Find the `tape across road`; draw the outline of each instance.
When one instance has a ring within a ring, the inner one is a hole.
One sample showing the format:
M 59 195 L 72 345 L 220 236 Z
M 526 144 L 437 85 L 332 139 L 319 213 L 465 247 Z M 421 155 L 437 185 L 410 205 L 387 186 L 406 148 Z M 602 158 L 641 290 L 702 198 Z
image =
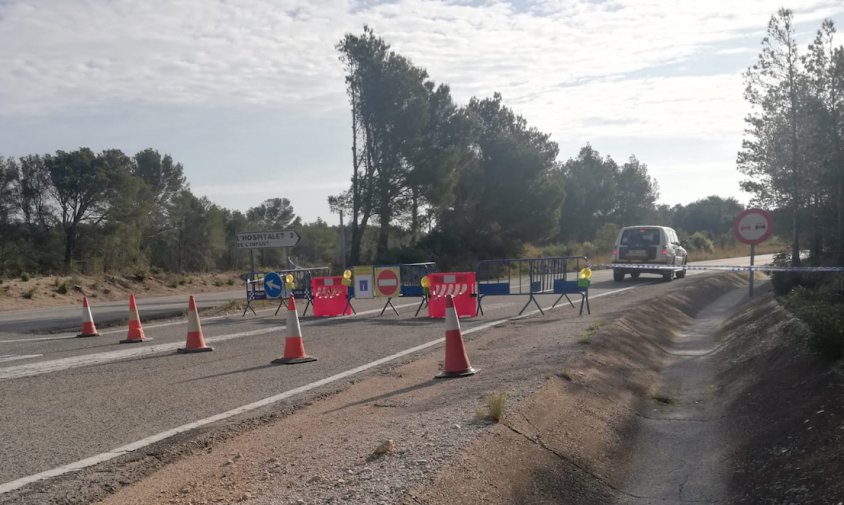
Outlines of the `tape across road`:
M 593 265 L 592 268 L 604 268 L 611 269 L 615 268 L 626 269 L 644 269 L 653 270 L 657 269 L 672 270 L 708 270 L 725 271 L 746 272 L 750 271 L 757 272 L 844 272 L 844 267 L 783 267 L 767 265 L 741 266 L 707 265 L 685 265 L 681 266 L 673 265 L 641 264 L 603 264 L 599 265 Z

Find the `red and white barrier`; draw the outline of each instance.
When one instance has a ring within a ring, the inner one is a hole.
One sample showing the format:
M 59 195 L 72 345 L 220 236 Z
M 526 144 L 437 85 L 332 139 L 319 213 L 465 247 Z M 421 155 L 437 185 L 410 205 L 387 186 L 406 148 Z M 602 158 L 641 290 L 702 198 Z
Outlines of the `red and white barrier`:
M 311 281 L 311 291 L 313 299 L 313 313 L 315 317 L 328 317 L 344 315 L 349 315 L 353 312 L 351 306 L 347 303 L 348 291 L 348 287 L 342 284 L 343 276 L 326 276 L 324 277 L 313 277 Z
M 428 275 L 430 282 L 430 298 L 428 304 L 428 315 L 432 318 L 446 318 L 446 297 L 452 296 L 457 317 L 477 317 L 477 289 L 475 272 L 456 272 L 454 273 L 432 273 Z

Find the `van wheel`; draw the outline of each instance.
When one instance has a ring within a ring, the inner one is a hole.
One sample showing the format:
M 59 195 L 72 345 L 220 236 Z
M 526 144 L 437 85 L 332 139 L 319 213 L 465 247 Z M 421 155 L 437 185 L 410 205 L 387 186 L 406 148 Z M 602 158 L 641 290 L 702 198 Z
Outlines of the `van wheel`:
M 640 272 L 631 272 L 630 275 L 632 279 L 638 279 L 640 276 Z
M 670 270 L 665 273 L 663 273 L 663 277 L 664 281 L 669 282 L 673 280 L 674 276 L 674 270 Z
M 681 279 L 686 277 L 686 270 L 684 269 L 682 270 L 678 270 L 676 273 L 676 278 Z
M 623 281 L 625 273 L 623 271 L 615 270 L 613 272 L 613 277 L 614 281 L 618 282 Z

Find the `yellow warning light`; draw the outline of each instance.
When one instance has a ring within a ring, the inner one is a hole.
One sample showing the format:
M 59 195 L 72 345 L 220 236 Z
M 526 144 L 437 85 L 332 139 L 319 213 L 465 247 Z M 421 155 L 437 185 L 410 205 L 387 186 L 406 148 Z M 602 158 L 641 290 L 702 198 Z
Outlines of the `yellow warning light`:
M 294 282 L 294 278 L 292 274 L 287 274 L 285 277 L 285 282 L 289 284 Z
M 581 269 L 579 275 L 580 279 L 590 280 L 592 275 L 592 269 L 588 267 L 583 267 L 585 268 Z
M 429 288 L 430 286 L 430 280 L 428 276 L 423 276 L 420 281 L 421 286 L 424 288 Z
M 352 274 L 351 270 L 346 269 L 343 273 L 343 278 L 346 279 L 351 279 L 352 275 Z

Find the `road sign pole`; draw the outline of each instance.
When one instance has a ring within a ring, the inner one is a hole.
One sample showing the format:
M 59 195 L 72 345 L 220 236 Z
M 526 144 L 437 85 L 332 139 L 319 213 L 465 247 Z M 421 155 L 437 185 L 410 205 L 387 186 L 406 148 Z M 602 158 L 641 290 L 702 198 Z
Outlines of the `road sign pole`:
M 254 249 L 250 249 L 250 257 L 251 273 L 250 280 L 254 281 L 255 279 L 255 266 Z
M 749 274 L 750 274 L 749 281 L 749 295 L 751 298 L 754 294 L 754 286 L 755 272 L 751 267 Z M 750 249 L 750 266 L 753 267 L 754 265 L 755 248 L 755 244 L 751 244 Z

